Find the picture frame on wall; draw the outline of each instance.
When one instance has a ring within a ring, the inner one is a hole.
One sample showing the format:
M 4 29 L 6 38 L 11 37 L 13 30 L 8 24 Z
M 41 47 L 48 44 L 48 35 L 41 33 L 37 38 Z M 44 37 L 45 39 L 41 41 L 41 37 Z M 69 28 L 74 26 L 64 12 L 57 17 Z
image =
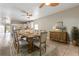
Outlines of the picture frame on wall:
M 58 21 L 57 23 L 57 27 L 56 28 L 58 29 L 62 29 L 63 27 L 63 21 Z

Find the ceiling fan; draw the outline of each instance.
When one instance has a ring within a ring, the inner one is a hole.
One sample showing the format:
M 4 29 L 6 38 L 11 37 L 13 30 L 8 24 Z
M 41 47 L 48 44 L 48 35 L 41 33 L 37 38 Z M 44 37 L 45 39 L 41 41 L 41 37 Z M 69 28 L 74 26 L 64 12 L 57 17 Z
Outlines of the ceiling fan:
M 23 10 L 19 10 L 25 14 L 21 16 L 24 16 L 31 17 L 32 15 L 32 13 L 28 11 Z
M 32 15 L 33 14 L 29 11 L 26 11 L 22 9 L 18 8 L 17 9 L 19 10 L 23 13 L 25 13 L 21 16 L 31 17 Z
M 59 3 L 43 3 L 38 7 L 41 8 L 45 5 L 54 7 L 59 5 Z

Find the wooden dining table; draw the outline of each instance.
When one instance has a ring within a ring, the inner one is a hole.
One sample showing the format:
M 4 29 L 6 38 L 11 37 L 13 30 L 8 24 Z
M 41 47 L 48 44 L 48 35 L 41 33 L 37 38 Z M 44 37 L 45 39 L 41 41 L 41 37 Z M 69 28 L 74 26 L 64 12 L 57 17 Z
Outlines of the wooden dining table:
M 33 50 L 33 39 L 38 36 L 39 37 L 41 36 L 37 34 L 28 34 L 30 35 L 25 35 L 27 36 L 28 44 L 28 51 L 30 54 Z
M 39 38 L 40 36 L 40 34 L 38 33 L 32 32 L 28 33 L 30 32 L 21 32 L 20 35 L 27 37 L 28 45 L 28 52 L 31 53 L 32 53 L 33 49 L 33 38 L 38 36 Z

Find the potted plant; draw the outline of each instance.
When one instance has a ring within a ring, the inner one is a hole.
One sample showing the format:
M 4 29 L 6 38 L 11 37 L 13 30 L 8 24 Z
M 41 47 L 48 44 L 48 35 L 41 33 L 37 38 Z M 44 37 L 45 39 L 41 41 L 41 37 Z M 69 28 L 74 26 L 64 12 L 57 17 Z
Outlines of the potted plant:
M 72 41 L 74 42 L 75 40 L 75 44 L 78 45 L 79 45 L 79 29 L 78 28 L 74 26 L 72 29 L 71 33 L 72 37 Z

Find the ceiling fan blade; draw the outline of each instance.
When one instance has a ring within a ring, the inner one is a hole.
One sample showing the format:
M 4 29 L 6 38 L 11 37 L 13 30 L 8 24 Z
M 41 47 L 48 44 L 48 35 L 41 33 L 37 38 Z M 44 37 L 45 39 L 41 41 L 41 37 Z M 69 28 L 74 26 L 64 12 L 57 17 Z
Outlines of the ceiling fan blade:
M 16 8 L 19 10 L 24 13 L 28 15 L 28 11 L 27 13 L 26 11 L 19 8 Z
M 21 11 L 26 14 L 28 16 L 29 15 L 28 12 L 27 12 L 23 10 Z
M 26 14 L 21 16 L 31 16 L 33 15 L 28 12 L 26 12 L 26 11 L 19 8 L 16 9 L 18 9 L 22 12 Z
M 25 15 L 20 15 L 23 16 L 27 16 Z
M 27 22 L 34 22 L 34 20 L 27 20 Z
M 25 15 L 21 15 L 24 16 L 32 16 L 32 14 L 23 14 Z
M 42 3 L 39 7 L 40 8 L 42 8 L 45 4 L 46 3 Z

